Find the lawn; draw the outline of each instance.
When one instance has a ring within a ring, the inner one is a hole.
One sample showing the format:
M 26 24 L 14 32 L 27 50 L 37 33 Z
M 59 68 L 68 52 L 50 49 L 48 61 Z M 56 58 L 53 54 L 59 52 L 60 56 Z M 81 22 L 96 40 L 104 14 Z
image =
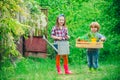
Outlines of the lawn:
M 40 58 L 34 58 L 28 57 L 30 58 L 24 58 L 20 59 L 15 62 L 15 65 L 10 64 L 10 63 L 8 60 L 6 63 L 2 63 L 1 62 L 2 66 L 0 69 L 0 80 L 120 80 L 120 74 L 119 76 L 120 72 L 120 66 L 119 64 L 120 62 L 114 61 L 108 63 L 108 61 L 103 62 L 99 62 L 100 64 L 100 66 L 98 70 L 96 71 L 93 70 L 91 71 L 88 70 L 87 64 L 71 63 L 70 62 L 69 67 L 73 73 L 74 74 L 66 75 L 64 74 L 64 70 L 62 64 L 61 65 L 61 66 L 63 73 L 62 75 L 58 75 L 56 71 L 55 65 L 55 61 L 54 59 L 44 58 L 46 59 Z

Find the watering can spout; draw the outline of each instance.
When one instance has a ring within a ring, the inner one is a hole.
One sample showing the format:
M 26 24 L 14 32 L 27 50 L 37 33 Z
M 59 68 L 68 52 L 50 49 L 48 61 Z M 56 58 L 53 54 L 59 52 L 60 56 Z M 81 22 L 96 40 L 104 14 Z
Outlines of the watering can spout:
M 58 52 L 58 48 L 57 50 L 55 46 L 54 48 L 54 45 L 49 42 L 46 38 L 44 34 L 43 37 L 43 38 L 53 49 L 57 52 Z

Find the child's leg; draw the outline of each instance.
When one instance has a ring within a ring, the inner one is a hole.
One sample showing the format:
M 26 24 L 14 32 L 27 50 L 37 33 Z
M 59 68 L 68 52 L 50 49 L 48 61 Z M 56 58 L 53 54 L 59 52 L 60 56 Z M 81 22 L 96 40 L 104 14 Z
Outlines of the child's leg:
M 56 57 L 56 67 L 59 75 L 60 74 L 62 73 L 60 67 L 60 55 L 57 54 Z
M 93 59 L 92 54 L 93 54 L 92 51 L 87 51 L 87 57 L 88 67 L 91 69 L 93 66 L 93 62 L 92 57 Z
M 64 61 L 64 65 L 68 65 L 68 56 L 66 55 L 64 55 L 62 56 Z
M 56 66 L 60 66 L 60 55 L 57 54 L 56 57 Z
M 93 55 L 93 68 L 96 69 L 98 68 L 98 50 L 96 50 Z
M 68 55 L 63 55 L 64 65 L 65 74 L 70 74 L 73 73 L 69 70 L 68 65 Z

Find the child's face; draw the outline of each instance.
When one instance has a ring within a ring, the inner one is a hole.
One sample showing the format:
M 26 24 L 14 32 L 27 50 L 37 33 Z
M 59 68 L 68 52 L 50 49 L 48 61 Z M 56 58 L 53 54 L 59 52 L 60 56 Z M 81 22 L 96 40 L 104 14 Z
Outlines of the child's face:
M 91 31 L 95 33 L 96 31 L 97 33 L 97 27 L 93 26 L 91 27 Z
M 63 16 L 59 17 L 58 20 L 59 26 L 63 26 L 63 25 L 65 21 L 65 20 Z

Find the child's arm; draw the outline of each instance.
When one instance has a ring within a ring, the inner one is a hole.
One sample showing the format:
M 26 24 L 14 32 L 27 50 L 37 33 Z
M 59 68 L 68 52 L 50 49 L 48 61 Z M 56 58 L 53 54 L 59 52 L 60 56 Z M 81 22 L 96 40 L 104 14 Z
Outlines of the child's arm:
M 71 38 L 70 37 L 68 34 L 68 30 L 69 29 L 65 28 L 65 37 L 64 35 L 63 40 L 67 40 Z
M 103 37 L 99 40 L 103 41 L 107 40 Z
M 51 32 L 51 37 L 56 40 L 62 40 L 62 37 L 57 37 L 55 32 L 56 28 L 54 27 Z
M 98 36 L 100 40 L 101 41 L 105 41 L 106 39 L 106 37 L 101 34 L 98 35 Z
M 58 37 L 53 35 L 51 35 L 52 38 L 58 40 L 62 40 L 62 37 Z

